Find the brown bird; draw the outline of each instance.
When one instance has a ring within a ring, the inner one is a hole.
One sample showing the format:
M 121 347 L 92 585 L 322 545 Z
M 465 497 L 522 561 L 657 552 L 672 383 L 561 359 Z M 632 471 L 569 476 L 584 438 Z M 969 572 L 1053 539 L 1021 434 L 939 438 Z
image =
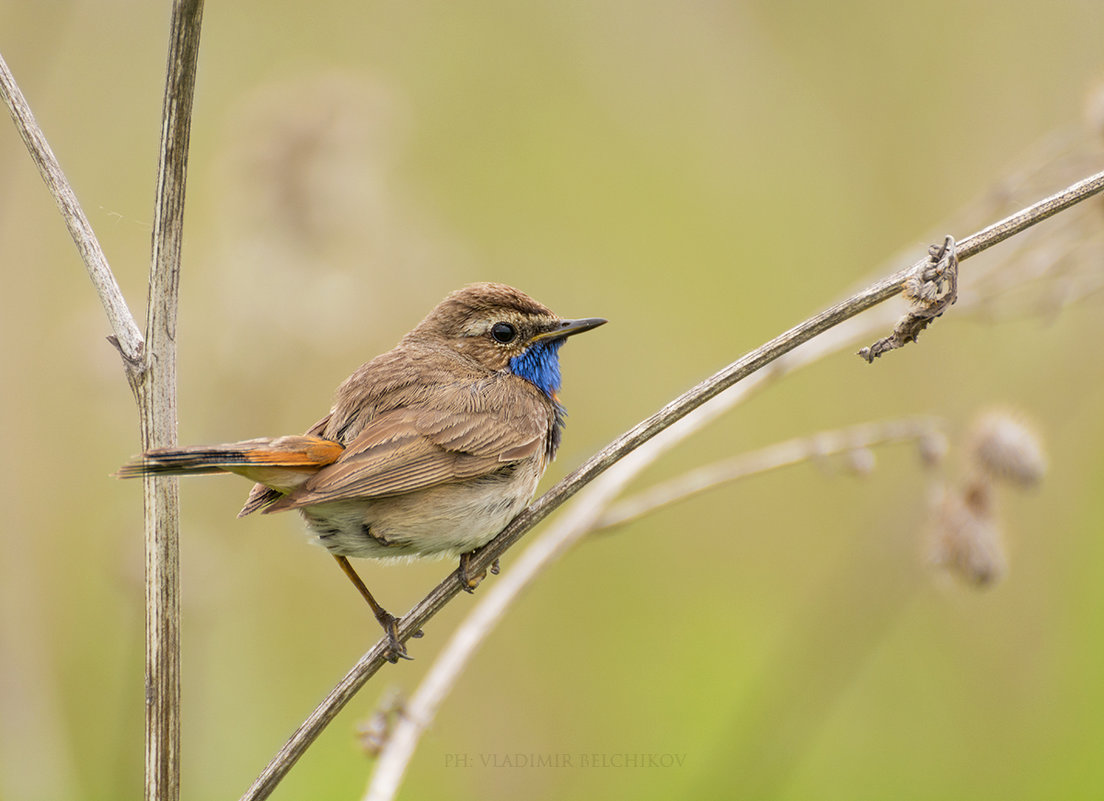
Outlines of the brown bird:
M 568 336 L 605 324 L 603 318 L 564 319 L 518 290 L 503 284 L 479 283 L 451 293 L 391 350 L 362 365 L 338 388 L 332 410 L 303 435 L 256 439 L 205 447 L 155 449 L 141 455 L 119 469 L 119 477 L 230 472 L 257 482 L 239 515 L 298 509 L 315 539 L 331 553 L 371 607 L 389 639 L 391 662 L 407 653 L 397 637 L 397 619 L 377 603 L 346 558 L 405 559 L 428 556 L 460 557 L 461 575 L 466 588 L 473 588 L 482 577 L 468 575 L 468 555 L 491 540 L 528 502 L 559 444 L 565 413 L 556 396 L 560 385 L 558 350 Z

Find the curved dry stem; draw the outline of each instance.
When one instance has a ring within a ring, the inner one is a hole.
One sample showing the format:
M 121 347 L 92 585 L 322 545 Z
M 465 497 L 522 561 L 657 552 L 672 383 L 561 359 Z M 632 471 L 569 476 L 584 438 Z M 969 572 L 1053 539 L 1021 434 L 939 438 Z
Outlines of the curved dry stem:
M 0 55 L 0 91 L 18 131 L 45 184 L 52 195 L 99 296 L 108 318 L 117 346 L 129 365 L 137 367 L 142 361 L 144 340 L 135 320 L 128 307 L 96 236 L 67 178 L 5 61 Z
M 936 435 L 940 428 L 938 418 L 924 416 L 864 423 L 791 439 L 703 466 L 661 483 L 611 505 L 595 524 L 592 533 L 603 533 L 637 520 L 667 506 L 687 500 L 705 492 L 747 477 L 834 455 L 850 453 L 888 444 L 920 441 Z
M 891 324 L 893 316 L 888 310 L 846 323 L 813 340 L 773 365 L 770 371 L 758 373 L 676 423 L 611 469 L 582 494 L 570 512 L 529 547 L 504 578 L 493 586 L 457 630 L 404 709 L 404 713 L 382 751 L 365 797 L 373 801 L 394 798 L 420 737 L 466 665 L 521 589 L 587 533 L 625 521 L 630 508 L 606 511 L 623 488 L 668 449 L 723 414 L 767 382 L 869 336 Z M 968 238 L 970 256 L 1004 238 L 1024 229 L 1030 208 Z M 1104 179 L 1104 172 L 1071 187 L 1081 199 L 1101 190 Z M 1053 215 L 1056 205 L 1068 200 L 1062 192 L 1037 204 Z M 962 301 L 960 309 L 982 300 L 976 296 Z M 681 490 L 687 494 L 705 489 L 684 485 Z M 668 500 L 682 499 L 678 492 L 668 492 Z M 783 462 L 786 454 L 776 451 L 773 458 Z M 912 268 L 918 272 L 926 263 L 920 262 Z M 653 496 L 651 503 L 661 503 L 660 496 Z M 730 465 L 730 473 L 739 469 L 738 465 Z
M 772 361 L 775 373 L 787 365 L 777 360 L 806 343 L 807 352 L 816 353 L 821 334 L 897 294 L 908 278 L 926 267 L 927 258 L 884 278 L 780 335 L 708 378 L 620 436 L 524 510 L 499 535 L 470 560 L 469 569 L 475 572 L 486 568 L 524 534 L 587 484 L 586 504 L 581 499 L 561 521 L 567 544 L 586 530 L 585 519 L 612 501 L 626 482 L 655 457 L 638 449 L 653 438 L 665 442 L 657 436 Z M 291 767 L 355 693 L 383 664 L 385 646 L 381 640 L 370 649 L 286 742 L 242 797 L 242 801 L 267 798 Z M 1104 189 L 1104 171 L 958 242 L 958 259 L 963 260 Z M 453 572 L 400 620 L 399 636 L 404 642 L 460 592 L 460 577 Z M 688 433 L 714 416 L 702 411 L 700 424 L 689 420 L 682 426 Z M 618 461 L 620 469 L 600 482 L 594 480 Z M 551 556 L 561 553 L 565 546 L 550 547 Z M 519 572 L 516 564 L 509 573 Z
M 587 484 L 587 494 L 561 520 L 564 544 L 548 548 L 549 562 L 592 526 L 599 513 L 614 499 L 628 481 L 656 457 L 640 447 L 735 385 L 774 361 L 773 373 L 785 367 L 779 359 L 805 343 L 810 352 L 816 352 L 819 335 L 899 293 L 906 280 L 929 264 L 927 258 L 884 278 L 768 342 L 692 388 L 606 446 L 515 518 L 494 540 L 473 556 L 468 569 L 475 572 L 486 569 L 523 535 Z M 266 798 L 318 735 L 383 663 L 385 648 L 382 640 L 367 652 L 288 740 L 241 798 L 245 801 Z M 958 256 L 961 261 L 1104 189 L 1104 171 L 958 242 Z M 460 591 L 460 578 L 454 571 L 399 621 L 399 637 L 405 642 Z M 599 481 L 594 480 L 616 463 L 619 468 Z M 703 411 L 700 416 L 705 422 L 713 416 Z M 697 425 L 686 421 L 687 433 Z M 513 566 L 509 575 L 519 572 L 518 564 Z

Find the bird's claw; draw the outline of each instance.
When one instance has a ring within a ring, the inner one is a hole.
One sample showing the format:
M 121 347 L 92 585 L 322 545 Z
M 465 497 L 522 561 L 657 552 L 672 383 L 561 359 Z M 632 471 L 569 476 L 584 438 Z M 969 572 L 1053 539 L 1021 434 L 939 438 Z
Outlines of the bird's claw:
M 398 619 L 388 613 L 387 619 L 379 621 L 383 627 L 387 641 L 387 645 L 384 652 L 385 659 L 391 664 L 395 664 L 401 659 L 414 660 L 407 652 L 405 645 L 398 637 Z M 422 636 L 422 632 L 420 630 L 411 636 L 418 637 Z
M 471 568 L 471 561 L 474 552 L 468 552 L 460 555 L 458 572 L 462 589 L 470 594 L 475 590 L 487 575 L 486 569 L 474 574 Z

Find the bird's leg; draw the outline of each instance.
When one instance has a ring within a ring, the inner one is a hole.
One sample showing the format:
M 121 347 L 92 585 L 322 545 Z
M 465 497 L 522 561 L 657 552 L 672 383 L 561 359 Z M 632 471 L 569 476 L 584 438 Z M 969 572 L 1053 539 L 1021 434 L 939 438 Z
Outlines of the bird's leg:
M 477 551 L 462 553 L 459 558 L 459 567 L 458 571 L 462 589 L 469 593 L 473 593 L 475 589 L 483 580 L 486 576 L 487 572 L 485 569 L 477 574 L 473 574 L 471 566 L 471 561 Z M 498 565 L 497 558 L 491 567 L 491 573 L 498 574 Z
M 354 585 L 371 608 L 375 617 L 383 629 L 388 639 L 388 653 L 387 658 L 389 662 L 396 663 L 399 658 L 412 659 L 407 653 L 405 646 L 398 638 L 398 632 L 397 627 L 398 619 L 385 610 L 374 598 L 364 583 L 351 565 L 346 557 L 338 555 L 333 556 L 345 574 Z M 423 636 L 420 630 L 412 636 L 417 637 Z

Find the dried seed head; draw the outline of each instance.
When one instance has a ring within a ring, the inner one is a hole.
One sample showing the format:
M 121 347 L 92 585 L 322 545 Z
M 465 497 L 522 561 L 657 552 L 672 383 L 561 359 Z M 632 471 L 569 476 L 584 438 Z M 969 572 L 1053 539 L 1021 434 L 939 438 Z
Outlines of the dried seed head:
M 363 751 L 370 757 L 378 757 L 390 739 L 397 717 L 403 713 L 404 703 L 400 691 L 396 688 L 391 688 L 383 696 L 377 709 L 369 719 L 359 724 L 356 729 L 357 741 Z
M 971 458 L 982 471 L 995 480 L 1007 482 L 1020 487 L 1029 487 L 1038 484 L 1046 473 L 1047 461 L 1041 440 L 1034 430 L 1020 415 L 1004 410 L 989 410 L 978 417 L 971 428 L 969 436 Z
M 932 428 L 921 435 L 916 442 L 921 461 L 925 467 L 936 467 L 943 463 L 949 448 L 949 442 L 943 431 L 936 428 Z
M 847 468 L 854 473 L 860 476 L 865 476 L 871 474 L 876 467 L 876 457 L 874 453 L 870 448 L 864 447 L 850 449 L 845 455 Z
M 374 758 L 379 756 L 390 737 L 391 727 L 391 719 L 386 715 L 378 711 L 368 719 L 357 726 L 356 731 L 357 742 L 366 755 Z
M 961 492 L 944 488 L 936 500 L 932 528 L 931 559 L 933 563 L 954 573 L 964 580 L 978 587 L 991 584 L 1003 577 L 1007 570 L 1007 559 L 1002 536 L 993 513 L 992 488 L 986 480 L 982 479 L 970 484 Z
M 923 291 L 924 283 L 920 276 L 916 275 L 912 275 L 906 279 L 903 291 L 904 296 L 909 300 L 914 302 L 919 300 Z

